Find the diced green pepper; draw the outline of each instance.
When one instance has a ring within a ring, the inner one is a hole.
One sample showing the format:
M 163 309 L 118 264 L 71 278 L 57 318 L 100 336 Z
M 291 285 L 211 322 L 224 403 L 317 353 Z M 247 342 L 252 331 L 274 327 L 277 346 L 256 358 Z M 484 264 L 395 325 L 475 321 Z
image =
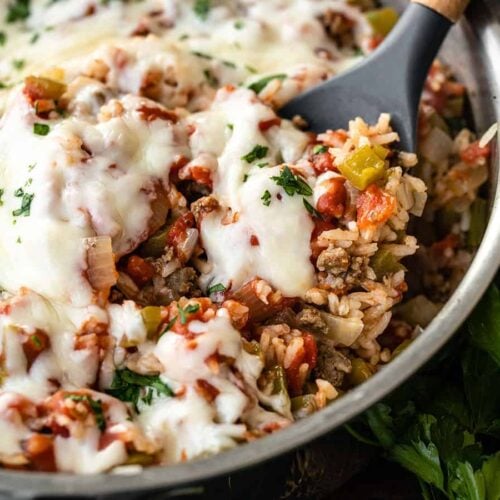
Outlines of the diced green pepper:
M 291 406 L 292 412 L 295 418 L 298 419 L 302 418 L 311 414 L 318 410 L 315 398 L 313 394 L 306 394 L 301 396 L 295 397 L 291 399 Z
M 382 8 L 366 12 L 366 17 L 376 34 L 380 35 L 384 37 L 387 36 L 397 22 L 399 17 L 397 12 L 394 8 L 387 7 Z
M 481 198 L 477 198 L 472 204 L 470 208 L 470 227 L 467 236 L 467 242 L 469 246 L 474 247 L 479 246 L 486 228 L 487 220 L 487 214 L 488 206 L 487 201 Z
M 164 253 L 167 241 L 168 228 L 166 228 L 159 231 L 142 244 L 140 248 L 140 252 L 141 256 L 146 257 L 151 257 L 158 258 Z
M 385 153 L 381 152 L 386 149 L 379 146 L 377 149 L 367 145 L 357 149 L 347 157 L 343 163 L 339 167 L 340 172 L 347 178 L 354 187 L 360 190 L 364 190 L 368 186 L 384 176 L 386 170 L 384 158 L 380 156 Z
M 412 340 L 410 339 L 406 339 L 397 347 L 394 350 L 392 354 L 392 359 L 393 359 L 404 351 L 412 342 Z
M 128 465 L 145 465 L 145 466 L 153 464 L 154 460 L 154 456 L 147 454 L 143 452 L 131 452 L 128 456 L 125 464 Z
M 370 260 L 370 264 L 376 275 L 379 280 L 383 278 L 385 275 L 394 273 L 406 269 L 388 249 L 380 248 Z
M 157 306 L 147 306 L 142 309 L 141 313 L 147 332 L 147 338 L 154 338 L 158 332 L 158 328 L 161 322 L 161 308 Z
M 269 370 L 269 374 L 272 381 L 273 387 L 272 394 L 274 395 L 282 393 L 288 394 L 287 388 L 286 375 L 283 367 L 276 365 Z
M 353 386 L 359 385 L 369 379 L 373 375 L 374 371 L 372 367 L 366 362 L 360 358 L 354 358 L 352 361 L 352 368 L 351 372 L 347 376 L 348 383 Z

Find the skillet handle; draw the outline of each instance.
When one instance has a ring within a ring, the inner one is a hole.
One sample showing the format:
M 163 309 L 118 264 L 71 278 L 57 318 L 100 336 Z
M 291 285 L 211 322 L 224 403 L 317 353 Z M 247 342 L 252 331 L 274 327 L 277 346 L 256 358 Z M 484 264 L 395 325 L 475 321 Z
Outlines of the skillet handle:
M 437 12 L 447 18 L 454 23 L 458 21 L 462 15 L 470 0 L 412 0 L 412 2 L 421 4 Z

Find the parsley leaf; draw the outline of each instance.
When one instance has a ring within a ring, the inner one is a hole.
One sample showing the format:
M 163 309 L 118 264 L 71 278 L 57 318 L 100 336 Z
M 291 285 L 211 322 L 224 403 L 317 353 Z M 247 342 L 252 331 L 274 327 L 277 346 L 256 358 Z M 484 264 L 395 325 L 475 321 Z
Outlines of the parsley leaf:
M 40 123 L 34 123 L 33 130 L 34 134 L 42 136 L 47 136 L 50 131 L 50 126 L 46 124 Z
M 262 159 L 266 157 L 268 153 L 269 149 L 267 146 L 257 145 L 255 145 L 253 149 L 248 153 L 240 158 L 248 163 L 253 163 L 254 161 Z
M 12 215 L 16 217 L 19 216 L 29 216 L 30 214 L 31 204 L 33 199 L 35 195 L 33 194 L 27 193 L 23 193 L 25 194 L 22 194 L 21 206 L 20 208 L 13 211 L 12 210 Z M 15 196 L 19 196 L 21 195 L 17 195 Z
M 313 149 L 313 154 L 315 154 L 315 155 L 324 153 L 328 151 L 328 148 L 324 145 L 317 144 L 319 145 L 315 145 Z
M 201 20 L 205 21 L 208 17 L 211 7 L 211 0 L 196 0 L 193 9 L 195 13 Z
M 181 324 L 184 325 L 187 323 L 187 319 L 186 314 L 191 314 L 195 313 L 200 309 L 200 305 L 198 304 L 188 304 L 184 309 L 179 306 L 178 304 L 178 308 L 180 320 Z
M 64 397 L 68 398 L 76 402 L 84 402 L 88 404 L 95 417 L 96 424 L 100 431 L 104 431 L 106 427 L 106 423 L 102 405 L 102 401 L 94 399 L 88 395 L 70 394 Z
M 271 202 L 271 193 L 267 190 L 266 190 L 261 197 L 261 199 L 263 203 L 265 206 L 269 206 Z
M 487 352 L 496 362 L 500 367 L 500 292 L 496 286 L 492 285 L 488 290 L 482 300 L 476 308 L 467 323 L 471 341 L 475 345 L 479 348 Z
M 270 178 L 275 181 L 277 185 L 282 187 L 289 196 L 296 194 L 304 196 L 310 196 L 314 193 L 312 189 L 300 176 L 293 174 L 289 167 L 285 166 L 281 172 L 279 176 L 274 176 Z
M 313 207 L 311 203 L 310 204 L 306 198 L 303 198 L 303 202 L 305 207 L 311 215 L 318 218 L 322 220 L 323 218 L 321 214 Z
M 251 84 L 250 84 L 248 88 L 252 90 L 257 94 L 258 94 L 272 81 L 277 79 L 278 80 L 282 81 L 288 76 L 285 74 L 275 74 L 263 78 Z
M 0 46 L 1 46 L 5 45 L 7 38 L 7 34 L 6 36 L 5 32 L 0 31 Z
M 171 398 L 174 394 L 171 388 L 165 383 L 161 379 L 158 375 L 141 375 L 127 368 L 116 369 L 111 386 L 106 392 L 112 396 L 122 401 L 131 403 L 137 412 L 139 402 L 141 401 L 147 404 L 151 404 L 153 396 L 165 395 Z
M 28 18 L 30 14 L 30 0 L 13 0 L 7 7 L 7 14 L 5 19 L 7 23 L 11 23 L 24 20 Z
M 221 292 L 225 292 L 226 291 L 226 287 L 221 283 L 216 283 L 218 284 L 213 285 L 208 288 L 208 292 L 209 294 Z

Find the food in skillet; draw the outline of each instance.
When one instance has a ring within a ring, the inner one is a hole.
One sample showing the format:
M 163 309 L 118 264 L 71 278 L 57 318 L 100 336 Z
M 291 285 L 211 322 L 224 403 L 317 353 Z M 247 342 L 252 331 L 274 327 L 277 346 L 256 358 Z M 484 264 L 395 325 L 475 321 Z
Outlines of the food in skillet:
M 440 307 L 466 268 L 480 236 L 484 205 L 476 191 L 486 181 L 489 148 L 461 126 L 464 89 L 437 62 L 430 74 L 420 117 L 421 157 L 394 149 L 398 138 L 386 113 L 373 125 L 354 118 L 346 129 L 309 134 L 298 119 L 294 123 L 279 119 L 275 110 L 294 95 L 344 69 L 377 46 L 397 18 L 391 9 L 374 9 L 370 2 L 313 1 L 125 1 L 3 1 L 1 82 L 3 110 L 0 132 L 1 226 L 0 255 L 1 323 L 0 462 L 10 468 L 91 473 L 128 465 L 169 464 L 213 454 L 280 429 L 326 405 L 366 379 L 408 345 Z M 420 245 L 407 228 L 411 215 L 444 222 L 413 263 L 422 275 L 410 301 L 396 309 L 408 288 L 404 258 L 414 255 Z

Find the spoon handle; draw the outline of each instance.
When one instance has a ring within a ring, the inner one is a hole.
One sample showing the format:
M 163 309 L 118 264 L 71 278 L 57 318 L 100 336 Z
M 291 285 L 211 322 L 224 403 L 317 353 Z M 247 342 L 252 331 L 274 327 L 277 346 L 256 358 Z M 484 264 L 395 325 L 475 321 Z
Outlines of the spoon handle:
M 427 7 L 437 12 L 447 18 L 453 22 L 457 22 L 462 15 L 470 0 L 411 0 L 415 3 L 418 3 Z

